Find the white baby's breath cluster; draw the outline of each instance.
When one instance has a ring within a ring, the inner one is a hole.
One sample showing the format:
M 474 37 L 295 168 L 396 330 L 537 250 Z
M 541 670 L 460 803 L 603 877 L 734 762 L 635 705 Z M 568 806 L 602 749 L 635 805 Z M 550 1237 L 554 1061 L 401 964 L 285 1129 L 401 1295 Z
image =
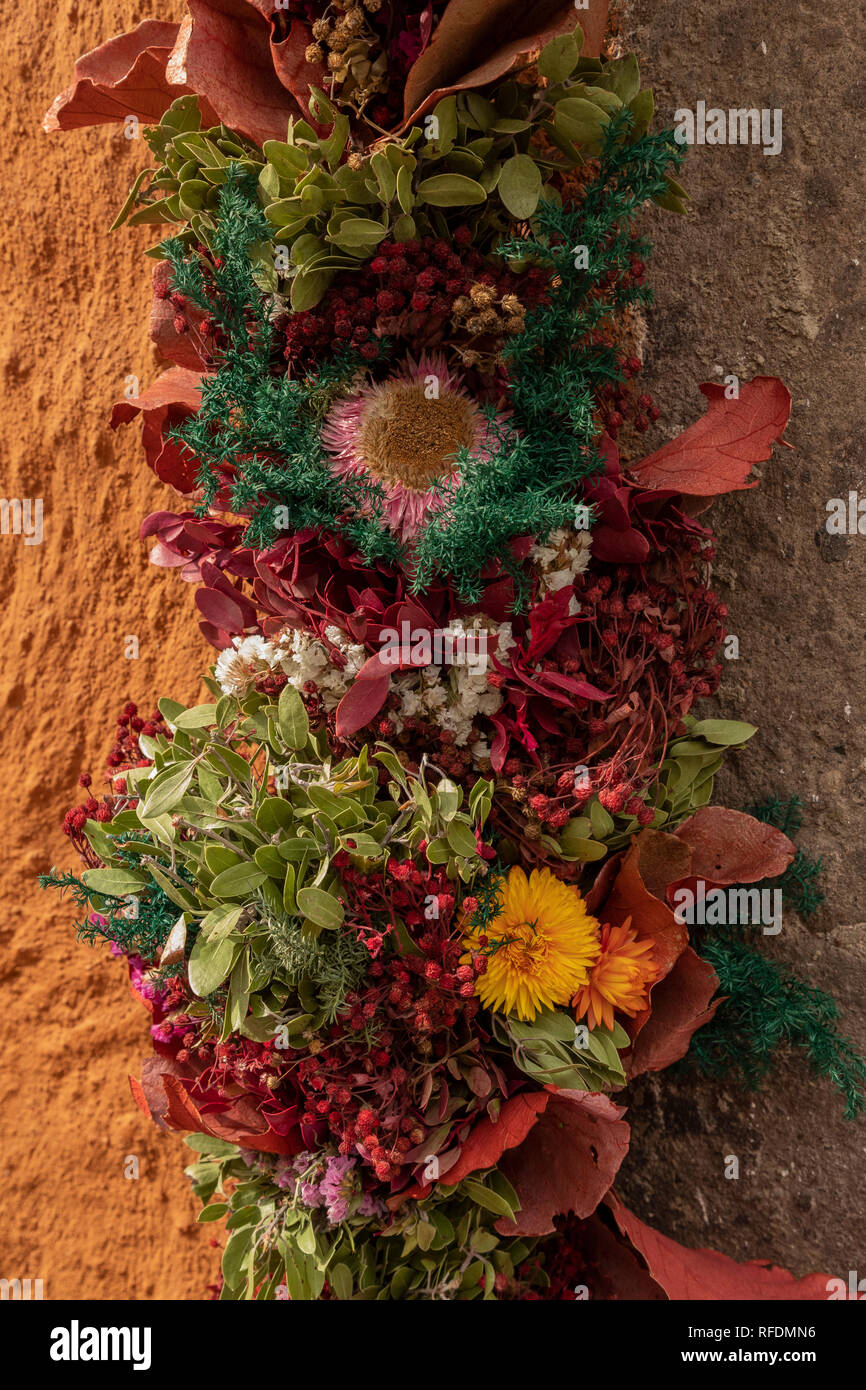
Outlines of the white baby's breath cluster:
M 364 647 L 351 641 L 343 631 L 332 625 L 324 630 L 331 647 L 310 633 L 289 629 L 270 641 L 259 635 L 235 638 L 232 645 L 220 653 L 215 666 L 215 676 L 224 693 L 242 698 L 260 678 L 279 671 L 287 677 L 289 684 L 300 691 L 310 682 L 315 685 L 327 711 L 333 710 L 352 684 L 367 656 Z M 339 650 L 346 659 L 342 667 L 333 660 L 333 648 Z
M 406 718 L 420 718 L 452 732 L 456 746 L 465 746 L 468 742 L 475 718 L 480 714 L 489 716 L 497 711 L 503 702 L 501 692 L 488 684 L 487 675 L 493 668 L 492 649 L 484 661 L 431 667 L 399 676 L 392 684 L 400 698 L 400 706 L 389 714 L 399 733 Z M 469 619 L 453 619 L 443 631 L 454 636 L 454 648 L 483 653 L 483 634 L 499 636 L 498 644 L 488 643 L 500 660 L 514 644 L 511 623 L 498 623 L 482 614 Z M 472 746 L 472 753 L 480 760 L 490 755 L 483 742 Z
M 589 564 L 591 551 L 591 534 L 588 530 L 565 529 L 561 528 L 552 532 L 544 544 L 536 544 L 531 548 L 530 557 L 540 581 L 542 591 L 555 592 L 572 584 L 577 576 L 585 572 Z M 577 600 L 572 596 L 569 612 L 572 616 L 580 610 Z
M 409 718 L 421 719 L 453 733 L 456 746 L 467 746 L 477 716 L 494 714 L 502 705 L 502 693 L 487 682 L 494 652 L 500 660 L 514 644 L 510 622 L 500 623 L 481 614 L 468 619 L 454 618 L 442 632 L 443 649 L 462 654 L 450 664 L 408 671 L 392 677 L 391 687 L 400 704 L 387 715 L 399 733 Z M 223 692 L 242 699 L 260 678 L 281 671 L 300 693 L 310 682 L 315 686 L 327 712 L 332 711 L 347 692 L 368 655 L 365 647 L 354 643 L 336 626 L 324 629 L 330 646 L 307 632 L 289 629 L 270 641 L 259 635 L 239 637 L 216 658 L 215 675 Z M 482 739 L 471 746 L 477 761 L 489 758 L 489 749 Z M 345 656 L 345 666 L 338 666 L 332 657 L 334 647 Z

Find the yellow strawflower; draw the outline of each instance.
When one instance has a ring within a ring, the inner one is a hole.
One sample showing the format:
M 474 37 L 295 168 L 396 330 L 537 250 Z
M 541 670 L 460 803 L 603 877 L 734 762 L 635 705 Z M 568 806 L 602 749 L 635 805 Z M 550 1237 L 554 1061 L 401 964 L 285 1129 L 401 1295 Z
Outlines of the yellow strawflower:
M 516 1015 L 521 1021 L 532 1021 L 541 1010 L 565 1004 L 588 982 L 590 970 L 600 952 L 600 924 L 588 913 L 579 889 L 560 881 L 549 869 L 533 870 L 528 878 L 520 867 L 511 868 L 502 891 L 500 912 L 481 929 L 470 929 L 463 938 L 468 951 L 463 960 L 469 962 L 472 953 L 484 955 L 487 962 L 486 972 L 477 978 L 476 991 L 485 1007 L 497 1012 Z

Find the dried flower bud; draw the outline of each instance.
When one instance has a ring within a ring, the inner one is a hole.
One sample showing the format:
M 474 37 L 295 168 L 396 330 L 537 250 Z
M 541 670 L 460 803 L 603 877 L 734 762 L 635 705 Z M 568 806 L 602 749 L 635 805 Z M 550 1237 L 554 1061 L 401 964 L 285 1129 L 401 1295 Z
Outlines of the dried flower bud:
M 344 32 L 348 34 L 356 34 L 360 32 L 364 26 L 365 22 L 363 11 L 359 5 L 347 12 L 341 21 L 341 26 Z
M 378 13 L 382 6 L 382 0 L 362 0 L 364 8 L 370 13 Z
M 477 284 L 472 286 L 469 292 L 471 300 L 476 307 L 483 308 L 493 304 L 495 301 L 495 294 L 487 285 Z
M 364 168 L 365 161 L 363 155 L 357 151 L 353 151 L 348 155 L 347 162 L 348 166 L 353 170 L 358 171 Z
M 513 334 L 520 334 L 524 332 L 526 327 L 524 318 L 515 316 L 507 319 L 505 326 L 508 333 Z
M 331 27 L 330 22 L 326 19 L 320 19 L 315 21 L 312 27 L 312 33 L 315 40 L 327 40 L 331 32 Z
M 513 294 L 506 294 L 501 301 L 501 307 L 508 315 L 515 316 L 524 316 L 526 311 L 525 308 L 517 296 Z
M 455 317 L 465 317 L 471 310 L 473 306 L 471 301 L 466 295 L 462 295 L 455 299 L 452 307 L 452 311 Z
M 305 51 L 305 59 L 307 63 L 314 65 L 321 64 L 324 60 L 324 51 L 320 44 L 314 43 L 308 46 Z

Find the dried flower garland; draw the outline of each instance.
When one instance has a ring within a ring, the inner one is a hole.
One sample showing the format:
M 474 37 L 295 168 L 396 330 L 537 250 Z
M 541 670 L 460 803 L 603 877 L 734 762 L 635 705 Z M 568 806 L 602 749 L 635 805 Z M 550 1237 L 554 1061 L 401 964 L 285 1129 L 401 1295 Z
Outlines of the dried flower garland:
M 206 683 L 213 700 L 189 709 L 165 698 L 149 721 L 127 706 L 108 763 L 108 791 L 70 810 L 64 826 L 86 867 L 46 878 L 81 905 L 80 934 L 126 957 L 133 989 L 151 1014 L 153 1051 L 132 1089 L 161 1127 L 187 1132 L 204 1221 L 228 1217 L 221 1298 L 568 1300 L 582 1282 L 599 1298 L 735 1297 L 824 1297 L 824 1283 L 676 1247 L 625 1210 L 611 1187 L 629 1140 L 624 1111 L 613 1099 L 634 1076 L 678 1062 L 703 1029 L 705 1058 L 721 1067 L 731 1042 L 713 1024 L 767 983 L 751 954 L 686 926 L 679 895 L 790 880 L 795 846 L 770 820 L 709 806 L 724 753 L 747 743 L 754 726 L 694 714 L 695 702 L 717 690 L 726 610 L 709 587 L 715 542 L 697 514 L 713 495 L 750 486 L 749 469 L 782 441 L 791 398 L 773 377 L 746 383 L 735 401 L 710 384 L 704 419 L 643 460 L 635 443 L 660 412 L 640 385 L 634 314 L 649 301 L 641 207 L 685 208 L 671 133 L 651 134 L 652 100 L 633 57 L 601 57 L 605 9 L 595 5 L 583 33 L 569 5 L 545 6 L 540 28 L 508 2 L 298 1 L 274 13 L 258 0 L 200 1 L 184 26 L 145 24 L 86 58 L 47 118 L 50 129 L 104 120 L 125 106 L 144 121 L 156 166 L 138 177 L 117 221 L 157 226 L 152 335 L 169 369 L 138 397 L 114 408 L 113 426 L 141 416 L 147 463 L 187 501 L 143 522 L 155 562 L 194 582 L 203 631 L 219 653 Z M 832 1031 L 832 1011 L 799 994 L 775 1035 L 805 1037 L 818 1067 L 842 1078 L 850 1111 L 861 1103 L 864 1065 Z M 765 1038 L 753 1051 L 758 1075 L 770 1049 Z

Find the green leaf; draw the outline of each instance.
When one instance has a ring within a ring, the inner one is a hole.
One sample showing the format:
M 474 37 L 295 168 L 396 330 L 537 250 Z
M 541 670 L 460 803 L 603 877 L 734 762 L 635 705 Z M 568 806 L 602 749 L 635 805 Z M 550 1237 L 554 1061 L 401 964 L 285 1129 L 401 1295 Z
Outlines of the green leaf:
M 396 191 L 399 204 L 404 214 L 411 214 L 415 203 L 411 170 L 403 166 L 398 172 L 396 178 Z
M 433 142 L 440 154 L 447 154 L 453 146 L 458 134 L 457 101 L 455 94 L 444 98 L 437 104 L 432 113 L 437 123 L 438 132 Z
M 254 863 L 248 860 L 225 869 L 214 878 L 209 895 L 220 898 L 232 898 L 245 897 L 251 893 L 267 879 L 268 874 Z
M 281 177 L 293 181 L 301 171 L 307 169 L 307 157 L 305 153 L 294 147 L 278 141 L 271 140 L 264 142 L 263 149 L 264 156 Z
M 199 1224 L 210 1223 L 219 1220 L 227 1213 L 228 1207 L 226 1203 L 216 1202 L 208 1205 L 198 1214 L 197 1221 Z
M 296 871 L 293 863 L 287 863 L 282 895 L 284 908 L 290 915 L 295 915 L 297 911 L 297 903 L 295 895 L 296 879 Z
M 237 1157 L 239 1151 L 236 1146 L 214 1136 L 199 1134 L 192 1134 L 184 1138 L 184 1144 L 196 1153 L 225 1157 Z
M 415 238 L 417 230 L 416 224 L 414 218 L 408 214 L 404 214 L 396 219 L 393 228 L 393 238 L 395 242 L 404 243 Z
M 330 892 L 317 888 L 302 888 L 296 893 L 298 909 L 314 924 L 328 930 L 338 929 L 344 919 L 344 911 L 341 903 Z
M 244 910 L 242 905 L 231 908 L 214 908 L 202 919 L 199 930 L 199 938 L 203 938 L 211 944 L 215 943 L 229 936 L 236 926 Z
M 454 782 L 447 778 L 442 778 L 438 786 L 436 794 L 439 813 L 443 820 L 447 822 L 451 821 L 458 811 L 462 798 L 461 790 Z
M 216 990 L 224 981 L 232 970 L 236 956 L 240 949 L 240 945 L 228 938 L 212 941 L 199 934 L 193 946 L 188 967 L 188 976 L 190 987 L 199 998 L 205 998 Z
M 662 209 L 685 215 L 687 211 L 685 200 L 688 196 L 682 186 L 669 176 L 665 175 L 666 190 L 664 194 L 654 195 L 653 200 Z
M 723 746 L 743 743 L 754 736 L 758 727 L 742 721 L 715 719 L 704 719 L 691 726 L 690 734 L 695 737 L 701 737 L 711 744 Z
M 170 900 L 185 911 L 196 912 L 200 910 L 200 905 L 190 888 L 170 877 L 154 863 L 150 863 L 149 868 L 150 874 Z
M 638 94 L 635 98 L 628 103 L 630 110 L 635 118 L 630 137 L 632 142 L 641 137 L 648 129 L 654 113 L 654 102 L 653 93 L 649 88 Z
M 637 58 L 633 53 L 628 55 L 608 61 L 605 66 L 603 76 L 596 81 L 596 86 L 603 87 L 618 96 L 623 104 L 630 104 L 640 93 L 640 72 Z
M 430 842 L 427 847 L 426 852 L 426 857 L 429 863 L 434 864 L 446 864 L 450 860 L 452 853 L 451 848 L 446 838 L 440 837 Z
M 351 217 L 342 221 L 338 233 L 333 238 L 334 242 L 342 248 L 355 252 L 359 251 L 369 254 L 387 234 L 387 226 L 372 219 Z
M 383 852 L 383 846 L 371 835 L 349 831 L 341 837 L 342 846 L 350 853 L 358 855 L 363 858 L 379 858 Z M 352 841 L 351 846 L 347 841 Z
M 449 845 L 455 853 L 465 858 L 474 858 L 477 854 L 477 846 L 474 832 L 466 822 L 461 820 L 454 820 L 448 827 L 446 836 Z
M 542 177 L 540 169 L 533 159 L 527 154 L 516 154 L 504 162 L 497 187 L 498 193 L 507 210 L 515 217 L 522 221 L 527 220 L 535 213 L 542 192 Z
M 291 292 L 290 296 L 292 309 L 297 313 L 305 311 L 313 307 L 320 302 L 327 290 L 333 277 L 333 271 L 313 270 L 302 272 L 295 276 L 291 283 Z
M 119 898 L 140 893 L 147 884 L 147 878 L 143 875 L 125 869 L 103 868 L 101 869 L 89 869 L 82 874 L 82 880 L 88 888 L 101 895 L 114 896 Z
M 554 107 L 554 126 L 557 132 L 578 145 L 585 146 L 591 149 L 600 148 L 603 131 L 609 120 L 607 115 L 596 103 L 580 98 L 564 98 Z
M 206 704 L 184 710 L 176 716 L 173 722 L 176 728 L 181 729 L 192 730 L 210 727 L 215 723 L 217 706 L 213 704 Z
M 382 203 L 386 205 L 395 197 L 397 182 L 396 174 L 390 162 L 384 153 L 379 152 L 372 155 L 370 162 L 372 170 L 377 182 Z
M 607 850 L 604 844 L 596 840 L 570 835 L 567 846 L 562 837 L 560 843 L 565 856 L 584 862 L 595 862 L 605 857 Z
M 461 1189 L 478 1205 L 502 1217 L 513 1220 L 515 1212 L 505 1199 L 479 1182 L 472 1179 L 465 1179 Z
M 241 1281 L 246 1263 L 250 1255 L 253 1232 L 253 1227 L 246 1227 L 231 1236 L 223 1253 L 222 1262 L 222 1271 L 227 1286 L 231 1289 L 237 1288 Z
M 140 819 L 154 819 L 173 809 L 189 787 L 195 772 L 195 764 L 189 760 L 173 765 L 161 773 L 149 783 L 142 803 L 139 808 Z
M 491 128 L 497 117 L 498 113 L 496 107 L 486 98 L 478 92 L 468 91 L 463 94 L 463 102 L 472 123 L 485 132 Z
M 108 231 L 113 231 L 119 228 L 130 214 L 134 206 L 139 192 L 146 178 L 155 172 L 152 168 L 145 168 L 140 171 L 131 187 L 126 199 Z
M 594 835 L 597 839 L 603 840 L 614 831 L 614 822 L 612 817 L 596 798 L 591 803 L 589 807 L 589 813 Z
M 255 850 L 254 859 L 257 866 L 261 869 L 271 878 L 277 879 L 281 885 L 285 875 L 286 865 L 275 845 L 269 844 L 261 846 Z
M 589 100 L 599 107 L 606 113 L 612 114 L 621 109 L 622 103 L 618 96 L 602 87 L 588 86 L 583 89 L 587 100 Z
M 265 834 L 272 835 L 280 830 L 290 827 L 294 820 L 294 810 L 291 803 L 285 797 L 269 796 L 264 799 L 256 812 L 255 823 Z
M 329 1268 L 327 1276 L 329 1285 L 338 1300 L 346 1301 L 351 1299 L 354 1287 L 351 1272 L 349 1266 L 344 1263 L 338 1263 Z
M 160 712 L 165 720 L 169 725 L 173 725 L 177 715 L 183 712 L 185 708 L 184 705 L 167 697 L 163 697 L 158 700 L 157 705 Z
M 278 719 L 280 731 L 288 748 L 299 751 L 306 745 L 309 734 L 309 719 L 301 695 L 292 685 L 286 685 L 279 696 Z
M 482 185 L 467 176 L 454 173 L 446 173 L 422 179 L 416 190 L 419 200 L 435 207 L 460 207 L 475 206 L 485 203 L 487 195 Z
M 575 37 L 571 33 L 555 36 L 542 50 L 537 63 L 539 74 L 553 82 L 561 82 L 568 78 L 577 66 L 580 54 Z

